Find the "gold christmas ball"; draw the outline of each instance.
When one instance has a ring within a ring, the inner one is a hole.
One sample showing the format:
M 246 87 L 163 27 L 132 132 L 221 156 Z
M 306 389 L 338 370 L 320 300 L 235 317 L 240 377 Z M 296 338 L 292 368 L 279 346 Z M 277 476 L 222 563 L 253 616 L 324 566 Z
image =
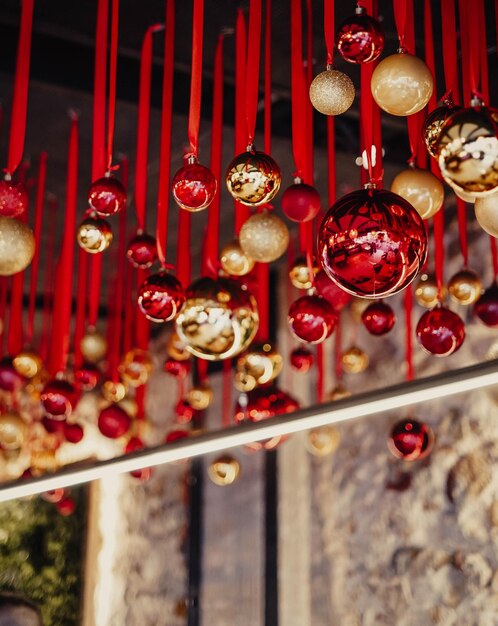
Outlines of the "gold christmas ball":
M 254 268 L 255 262 L 252 258 L 245 254 L 237 238 L 224 247 L 221 252 L 220 258 L 221 266 L 226 273 L 233 276 L 243 276 L 248 274 Z
M 176 319 L 176 330 L 180 339 L 194 356 L 207 360 L 216 361 L 234 357 L 247 348 L 255 336 L 259 323 L 256 299 L 244 287 L 232 279 L 220 278 L 216 280 L 206 277 L 202 277 L 187 288 L 185 305 Z
M 474 204 L 476 200 L 476 196 L 474 194 L 466 192 L 453 188 L 453 190 L 456 196 L 467 203 Z
M 239 234 L 241 247 L 245 253 L 256 261 L 264 263 L 269 263 L 277 259 L 284 254 L 287 249 L 289 242 L 289 232 L 284 222 L 273 214 L 265 211 L 253 215 L 243 224 Z
M 90 215 L 84 219 L 78 228 L 77 237 L 78 244 L 87 252 L 91 254 L 97 254 L 103 252 L 108 248 L 112 241 L 113 236 L 110 224 L 105 220 L 96 216 Z
M 107 342 L 104 336 L 95 330 L 91 330 L 86 333 L 81 340 L 80 346 L 82 354 L 85 360 L 91 363 L 97 363 L 105 357 L 107 350 Z
M 13 366 L 20 375 L 28 379 L 31 379 L 38 375 L 42 370 L 43 364 L 41 357 L 35 353 L 30 351 L 23 351 L 13 358 Z
M 130 387 L 136 388 L 145 384 L 148 380 L 152 372 L 153 366 L 152 357 L 145 351 L 138 348 L 134 348 L 125 354 L 119 366 L 119 370 L 122 381 Z
M 319 269 L 316 264 L 316 260 L 313 260 L 313 276 L 310 275 L 310 270 L 305 257 L 298 257 L 289 272 L 289 277 L 293 286 L 298 289 L 305 290 L 311 289 L 314 283 L 314 277 L 318 273 Z
M 379 107 L 388 113 L 398 116 L 406 116 L 414 114 L 423 109 L 429 101 L 433 91 L 433 77 L 425 62 L 416 56 L 406 53 L 397 53 L 384 58 L 377 66 L 373 73 L 371 83 L 372 94 Z
M 425 170 L 410 167 L 399 173 L 394 179 L 391 186 L 391 191 L 402 197 L 412 205 L 423 219 L 428 219 L 432 217 L 440 210 L 443 205 L 444 199 L 444 189 L 442 184 L 438 178 L 430 172 Z
M 233 484 L 238 478 L 240 471 L 240 464 L 236 459 L 229 455 L 222 455 L 210 463 L 208 470 L 208 475 L 213 483 L 219 486 L 227 486 Z
M 103 382 L 102 387 L 102 395 L 106 401 L 113 403 L 118 403 L 122 401 L 125 397 L 127 393 L 128 389 L 127 385 L 122 381 L 114 381 L 109 379 Z
M 477 198 L 475 202 L 475 215 L 477 221 L 483 230 L 494 237 L 498 237 L 498 193 L 485 198 Z
M 35 240 L 32 230 L 25 224 L 14 218 L 0 217 L 0 276 L 10 276 L 26 269 L 31 262 L 35 252 Z
M 275 379 L 281 373 L 283 366 L 283 359 L 280 353 L 275 350 L 268 342 L 260 345 L 251 346 L 251 349 L 239 357 L 236 364 L 235 385 L 238 390 L 247 392 L 259 385 L 266 384 Z
M 228 167 L 226 175 L 226 184 L 229 192 L 235 200 L 247 206 L 256 207 L 269 203 L 278 193 L 281 183 L 281 172 L 279 167 L 272 157 L 262 152 L 248 150 L 234 158 Z
M 493 194 L 498 189 L 498 110 L 481 107 L 473 107 L 459 110 L 451 116 L 442 127 L 438 145 L 440 170 L 446 182 L 456 190 L 473 194 L 477 197 L 485 197 Z
M 247 392 L 251 391 L 257 387 L 257 382 L 255 377 L 251 375 L 244 371 L 240 371 L 235 373 L 234 378 L 234 385 L 237 390 L 243 392 Z
M 461 109 L 461 107 L 455 107 L 452 102 L 446 102 L 428 114 L 424 121 L 422 129 L 422 134 L 425 144 L 430 155 L 437 158 L 438 154 L 438 147 L 440 134 L 444 124 L 452 114 Z
M 353 346 L 342 354 L 341 362 L 342 362 L 343 371 L 347 373 L 351 373 L 355 374 L 363 372 L 368 367 L 369 361 L 368 355 L 360 348 L 356 346 Z
M 321 427 L 310 430 L 307 434 L 306 443 L 306 447 L 311 454 L 318 457 L 324 457 L 336 451 L 340 442 L 340 435 L 338 430 L 333 424 Z
M 8 412 L 0 416 L 0 448 L 7 450 L 17 450 L 23 445 L 27 432 L 27 426 L 23 419 L 16 413 L 12 412 Z
M 434 308 L 439 303 L 437 284 L 434 275 L 422 274 L 416 284 L 414 293 L 417 303 L 421 306 L 428 309 Z M 441 295 L 443 300 L 446 296 L 447 291 L 445 287 L 443 287 Z
M 213 392 L 211 388 L 206 384 L 193 386 L 187 393 L 186 398 L 187 401 L 193 409 L 201 411 L 207 409 L 211 403 L 213 398 Z
M 169 357 L 177 361 L 185 361 L 191 358 L 191 355 L 187 349 L 185 345 L 180 339 L 176 331 L 174 331 L 169 335 L 166 346 L 166 351 Z
M 309 89 L 309 95 L 311 103 L 316 110 L 324 115 L 333 116 L 341 114 L 347 111 L 351 106 L 355 97 L 355 90 L 353 82 L 346 74 L 334 69 L 327 69 L 315 77 L 312 82 Z
M 329 401 L 335 401 L 347 398 L 352 395 L 350 391 L 341 383 L 335 386 L 328 394 L 327 399 Z
M 448 290 L 453 300 L 458 303 L 464 305 L 470 305 L 475 303 L 479 298 L 483 292 L 483 288 L 481 280 L 477 274 L 473 271 L 464 269 L 460 271 L 451 278 L 448 284 Z
M 38 475 L 55 472 L 59 466 L 56 454 L 56 449 L 52 448 L 39 448 L 41 449 L 32 450 L 31 455 L 31 470 L 34 475 Z

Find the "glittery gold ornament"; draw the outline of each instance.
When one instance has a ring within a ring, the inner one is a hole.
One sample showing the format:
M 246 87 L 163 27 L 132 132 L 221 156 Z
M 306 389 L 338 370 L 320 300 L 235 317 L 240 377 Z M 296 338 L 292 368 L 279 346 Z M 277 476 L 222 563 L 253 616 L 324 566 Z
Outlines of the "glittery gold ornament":
M 342 354 L 341 360 L 343 369 L 344 372 L 356 374 L 364 371 L 368 367 L 369 361 L 368 355 L 360 348 L 356 346 L 352 346 Z
M 27 431 L 27 426 L 23 419 L 16 413 L 10 412 L 0 415 L 0 448 L 7 450 L 16 450 L 20 448 L 24 442 Z
M 23 351 L 14 357 L 13 361 L 13 365 L 17 372 L 27 379 L 31 379 L 36 376 L 41 372 L 43 365 L 41 357 L 37 354 L 30 351 Z
M 335 401 L 339 400 L 344 399 L 352 395 L 350 391 L 341 383 L 339 383 L 328 393 L 327 398 L 328 401 Z
M 434 275 L 422 274 L 416 284 L 414 293 L 417 303 L 424 308 L 431 309 L 437 305 L 439 301 L 437 284 Z M 446 298 L 446 287 L 443 286 L 441 293 L 441 299 Z
M 221 360 L 233 357 L 246 349 L 256 334 L 259 323 L 256 301 L 245 287 L 230 279 L 220 278 L 216 280 L 205 277 L 196 281 L 187 289 L 185 306 L 176 319 L 176 328 L 179 338 L 193 355 L 206 360 Z
M 187 401 L 193 409 L 200 411 L 207 409 L 211 403 L 213 398 L 213 392 L 211 388 L 206 384 L 193 386 L 187 393 L 186 398 Z
M 240 244 L 245 254 L 246 254 L 258 262 L 267 263 L 274 261 L 284 254 L 289 244 L 289 232 L 284 222 L 273 214 L 266 211 L 252 215 L 243 225 L 239 234 Z
M 81 340 L 80 346 L 82 354 L 85 360 L 91 363 L 96 363 L 105 357 L 107 350 L 107 341 L 103 335 L 94 330 L 91 330 L 86 333 Z
M 328 425 L 310 430 L 307 434 L 306 443 L 306 447 L 311 454 L 318 457 L 325 457 L 332 453 L 338 448 L 340 441 L 340 435 L 338 429 L 332 425 Z
M 269 203 L 278 193 L 281 183 L 281 171 L 274 159 L 267 154 L 250 149 L 234 158 L 227 168 L 226 181 L 227 189 L 234 199 L 245 205 L 255 207 Z
M 399 173 L 394 179 L 391 185 L 391 191 L 399 195 L 409 202 L 416 210 L 423 219 L 428 219 L 434 216 L 442 207 L 444 200 L 444 189 L 442 184 L 438 178 L 431 172 L 424 170 L 411 167 Z
M 129 386 L 135 388 L 144 385 L 148 380 L 152 372 L 153 366 L 152 360 L 149 354 L 144 350 L 138 348 L 134 348 L 126 353 L 119 366 L 119 371 L 123 382 Z
M 477 198 L 475 202 L 475 215 L 477 221 L 483 230 L 494 237 L 498 237 L 498 193 L 485 198 Z
M 252 258 L 245 254 L 237 238 L 224 247 L 221 252 L 220 261 L 223 270 L 230 275 L 235 276 L 243 276 L 248 274 L 254 268 L 255 262 Z
M 251 346 L 250 350 L 243 354 L 237 359 L 235 379 L 235 386 L 238 390 L 247 392 L 252 390 L 258 385 L 266 384 L 273 380 L 281 373 L 283 366 L 283 359 L 280 353 L 275 350 L 268 342 L 260 345 Z
M 313 79 L 309 89 L 309 94 L 310 100 L 314 108 L 319 112 L 325 115 L 332 116 L 339 115 L 347 111 L 351 106 L 355 97 L 355 90 L 354 85 L 350 78 L 342 72 L 331 68 L 328 68 Z
M 166 351 L 169 357 L 177 361 L 186 361 L 191 358 L 191 354 L 187 349 L 185 345 L 180 339 L 176 331 L 173 331 L 169 336 L 166 345 Z
M 105 400 L 112 403 L 116 403 L 120 402 L 125 398 L 128 388 L 126 384 L 122 381 L 105 380 L 102 386 L 102 394 Z
M 319 269 L 316 265 L 316 261 L 313 259 L 313 278 L 310 274 L 310 270 L 306 258 L 302 257 L 298 257 L 289 272 L 289 277 L 293 286 L 298 289 L 307 290 L 312 288 L 314 280 L 314 276 L 318 273 Z
M 10 276 L 24 270 L 32 261 L 35 251 L 35 240 L 32 230 L 25 224 L 14 218 L 0 217 L 0 276 Z
M 404 52 L 391 55 L 383 59 L 374 70 L 371 81 L 372 94 L 377 104 L 388 113 L 399 116 L 408 116 L 422 110 L 429 101 L 433 91 L 433 80 L 431 72 L 423 60 L 413 55 Z
M 444 124 L 452 114 L 461 109 L 461 107 L 455 107 L 452 102 L 447 101 L 429 113 L 424 121 L 422 129 L 422 135 L 428 151 L 431 156 L 436 157 L 438 156 L 438 144 L 441 131 Z
M 209 477 L 213 483 L 219 486 L 227 486 L 233 484 L 239 476 L 240 470 L 240 464 L 236 459 L 229 455 L 222 455 L 210 463 L 208 470 Z
M 113 238 L 112 231 L 110 224 L 105 220 L 96 216 L 88 215 L 78 227 L 77 236 L 78 245 L 90 254 L 97 254 L 106 250 L 111 243 Z
M 464 305 L 470 305 L 475 303 L 480 297 L 483 291 L 483 288 L 481 280 L 477 274 L 470 270 L 465 269 L 460 271 L 451 278 L 448 284 L 448 290 L 453 300 L 458 303 Z

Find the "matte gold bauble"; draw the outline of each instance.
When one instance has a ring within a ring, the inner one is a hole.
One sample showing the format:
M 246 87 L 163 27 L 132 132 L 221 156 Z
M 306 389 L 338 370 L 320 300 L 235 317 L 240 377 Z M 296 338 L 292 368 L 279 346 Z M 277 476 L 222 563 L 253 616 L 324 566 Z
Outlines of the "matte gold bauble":
M 102 386 L 102 395 L 106 401 L 113 403 L 117 403 L 122 401 L 125 397 L 127 393 L 128 388 L 126 384 L 122 381 L 105 380 Z
M 134 348 L 126 353 L 119 366 L 119 371 L 123 382 L 129 386 L 135 388 L 142 386 L 147 382 L 152 372 L 153 366 L 152 358 L 146 351 L 138 348 Z
M 470 305 L 475 303 L 480 297 L 483 291 L 482 281 L 476 273 L 470 270 L 464 269 L 453 276 L 448 283 L 448 290 L 453 300 L 458 303 L 464 305 Z
M 264 153 L 252 150 L 248 150 L 234 158 L 227 168 L 226 181 L 227 189 L 234 199 L 247 206 L 256 207 L 269 203 L 278 193 L 281 183 L 281 172 L 279 167 L 272 157 Z
M 255 262 L 252 258 L 245 254 L 237 238 L 224 247 L 221 252 L 220 259 L 221 266 L 226 273 L 233 276 L 245 276 L 254 269 Z
M 166 345 L 166 351 L 169 357 L 177 361 L 186 361 L 191 358 L 191 354 L 187 349 L 185 345 L 180 339 L 176 331 L 173 331 L 169 336 Z
M 424 308 L 431 309 L 437 305 L 439 301 L 437 284 L 434 275 L 422 274 L 420 278 L 416 284 L 414 293 L 417 303 Z M 443 300 L 446 296 L 446 287 L 443 287 L 441 291 L 441 297 Z
M 230 279 L 220 278 L 216 280 L 206 277 L 196 280 L 187 290 L 185 305 L 176 319 L 176 328 L 179 338 L 193 355 L 206 360 L 216 361 L 234 357 L 248 347 L 257 332 L 259 321 L 256 300 L 245 287 Z
M 497 193 L 485 198 L 477 198 L 475 202 L 475 213 L 476 219 L 482 229 L 494 237 L 498 237 L 498 193 Z
M 306 258 L 302 257 L 298 257 L 289 272 L 289 277 L 293 286 L 298 289 L 305 290 L 312 289 L 314 282 L 314 278 L 319 270 L 314 261 L 313 264 L 313 276 L 310 275 L 310 270 Z
M 219 486 L 228 486 L 234 483 L 237 479 L 240 473 L 240 464 L 236 459 L 229 455 L 222 455 L 210 463 L 208 470 L 209 477 L 213 483 Z
M 211 403 L 213 398 L 213 391 L 207 384 L 193 386 L 187 393 L 186 398 L 187 401 L 193 409 L 200 411 L 207 409 Z
M 344 372 L 356 374 L 364 371 L 368 367 L 369 361 L 368 355 L 360 348 L 356 346 L 352 346 L 342 354 L 341 360 L 343 369 Z
M 405 53 L 397 53 L 385 58 L 378 64 L 373 73 L 371 83 L 372 94 L 377 104 L 386 112 L 398 116 L 406 116 L 414 114 L 423 109 L 429 101 L 433 91 L 433 76 L 424 61 L 413 55 Z
M 96 331 L 90 331 L 85 334 L 81 340 L 80 346 L 82 354 L 85 360 L 91 363 L 96 363 L 105 357 L 107 350 L 107 342 L 104 336 Z
M 10 276 L 26 269 L 31 262 L 35 252 L 35 240 L 32 230 L 25 224 L 14 218 L 0 217 L 0 276 Z
M 105 220 L 96 216 L 90 215 L 84 219 L 77 229 L 77 240 L 80 247 L 88 253 L 93 254 L 97 254 L 103 252 L 108 248 L 112 241 L 113 236 L 110 224 Z
M 258 262 L 267 263 L 274 261 L 284 254 L 287 249 L 289 242 L 289 232 L 284 222 L 273 214 L 265 211 L 253 215 L 243 224 L 239 234 L 240 244 L 245 254 L 246 254 Z
M 9 412 L 0 416 L 0 448 L 7 450 L 16 450 L 20 448 L 24 442 L 27 431 L 27 427 L 25 422 L 17 413 Z
M 327 398 L 328 401 L 336 401 L 350 397 L 352 395 L 350 391 L 341 383 L 339 383 L 328 393 Z
M 17 372 L 27 379 L 31 379 L 36 376 L 41 372 L 43 365 L 41 357 L 36 353 L 29 351 L 23 351 L 13 358 L 13 365 Z
M 340 442 L 340 435 L 338 429 L 332 425 L 328 425 L 310 430 L 307 434 L 306 443 L 306 447 L 311 454 L 318 457 L 325 457 L 337 450 Z
M 399 195 L 409 202 L 416 210 L 423 219 L 428 219 L 432 217 L 440 210 L 443 205 L 444 199 L 444 189 L 442 184 L 438 178 L 431 172 L 424 170 L 411 167 L 399 173 L 394 179 L 391 186 L 391 191 Z
M 347 111 L 351 106 L 355 97 L 355 89 L 352 80 L 344 73 L 334 69 L 329 68 L 316 76 L 311 83 L 309 90 L 309 95 L 311 103 L 316 110 L 324 115 L 333 116 L 341 114 Z
M 283 366 L 283 359 L 280 353 L 275 350 L 268 342 L 261 345 L 252 346 L 251 349 L 242 355 L 237 359 L 235 381 L 236 388 L 240 391 L 250 391 L 258 385 L 266 384 L 274 380 L 281 373 Z

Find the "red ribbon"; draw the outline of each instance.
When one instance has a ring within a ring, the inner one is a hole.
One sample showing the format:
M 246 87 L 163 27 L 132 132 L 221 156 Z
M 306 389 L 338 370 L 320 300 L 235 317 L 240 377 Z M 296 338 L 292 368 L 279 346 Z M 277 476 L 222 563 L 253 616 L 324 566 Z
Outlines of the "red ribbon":
M 191 80 L 190 93 L 190 101 L 188 125 L 188 134 L 190 145 L 190 154 L 198 157 L 198 147 L 200 120 L 202 80 L 203 31 L 204 11 L 204 0 L 194 0 L 193 17 L 192 42 Z
M 441 19 L 444 26 L 442 30 L 443 61 L 445 81 L 445 97 L 451 96 L 455 104 L 460 102 L 458 73 L 457 68 L 457 37 L 455 7 L 455 0 L 441 0 Z M 461 62 L 465 62 L 464 58 Z
M 292 115 L 292 145 L 297 177 L 303 178 L 306 167 L 307 146 L 306 129 L 306 113 L 304 97 L 306 93 L 306 80 L 303 66 L 302 15 L 302 9 L 301 0 L 291 0 L 291 93 Z
M 2 276 L 0 279 L 0 319 L 3 323 L 0 326 L 0 350 L 2 359 L 4 355 L 4 342 L 6 326 L 7 301 L 8 283 L 8 278 Z
M 327 116 L 327 144 L 328 166 L 328 203 L 330 207 L 335 202 L 336 196 L 336 164 L 335 141 L 335 125 L 333 116 Z
M 258 284 L 258 302 L 259 324 L 257 336 L 258 341 L 263 342 L 268 341 L 269 337 L 269 268 L 268 264 L 262 263 L 258 263 L 256 266 L 256 272 Z
M 23 344 L 23 303 L 24 281 L 25 272 L 23 271 L 12 276 L 11 282 L 10 305 L 9 325 L 7 339 L 7 350 L 9 355 L 14 356 L 22 350 Z
M 74 365 L 74 369 L 77 370 L 83 365 L 83 358 L 81 348 L 81 341 L 85 333 L 85 329 L 87 313 L 87 286 L 88 274 L 89 256 L 81 247 L 78 252 L 78 264 L 77 285 L 76 289 L 77 293 L 75 323 L 73 343 Z
M 191 272 L 191 257 L 190 253 L 191 233 L 191 213 L 187 211 L 179 211 L 178 223 L 177 254 L 176 258 L 177 278 L 185 289 L 190 284 Z
M 222 428 L 230 427 L 232 420 L 232 359 L 227 359 L 223 361 L 222 394 Z
M 407 367 L 406 376 L 406 380 L 411 381 L 414 377 L 413 357 L 412 328 L 412 320 L 413 298 L 412 286 L 410 285 L 404 290 L 405 331 L 405 358 Z
M 494 280 L 497 281 L 498 279 L 498 250 L 497 245 L 496 238 L 490 235 L 490 243 L 492 259 L 493 269 Z
M 272 73 L 271 69 L 272 57 L 272 27 L 271 23 L 272 15 L 272 0 L 266 0 L 264 44 L 264 150 L 267 154 L 271 154 L 271 130 L 272 126 L 271 122 L 272 108 Z
M 459 230 L 459 237 L 460 249 L 462 254 L 464 267 L 467 267 L 468 263 L 468 253 L 467 230 L 467 209 L 465 201 L 457 197 L 456 201 L 457 205 L 458 226 Z
M 395 22 L 399 40 L 399 48 L 408 52 L 412 52 L 408 46 L 406 29 L 407 25 L 408 4 L 408 0 L 393 0 L 393 5 Z
M 235 155 L 242 153 L 247 146 L 246 101 L 246 62 L 247 64 L 246 52 L 247 38 L 245 17 L 240 7 L 237 12 L 235 35 L 236 58 L 235 75 L 235 117 L 234 140 L 234 149 Z M 250 214 L 249 208 L 240 202 L 234 201 L 235 211 L 235 233 L 238 235 L 242 226 L 248 218 Z
M 333 65 L 333 58 L 335 42 L 335 13 L 334 0 L 324 0 L 324 32 L 327 55 L 327 65 Z
M 337 383 L 341 382 L 343 377 L 342 356 L 342 331 L 341 316 L 339 313 L 335 331 L 334 354 L 334 367 L 335 375 Z
M 31 47 L 34 0 L 22 0 L 20 30 L 18 43 L 16 67 L 14 82 L 9 143 L 7 173 L 11 176 L 18 167 L 22 159 L 25 138 L 26 126 Z
M 476 8 L 478 24 L 479 34 L 477 39 L 478 43 L 480 59 L 480 90 L 485 103 L 490 103 L 489 92 L 488 67 L 488 62 L 486 36 L 486 19 L 484 3 L 480 0 Z
M 115 127 L 116 91 L 117 64 L 118 42 L 119 5 L 119 0 L 112 0 L 111 15 L 111 31 L 110 46 L 109 69 L 109 91 L 108 114 L 107 147 L 107 169 L 112 170 L 114 131 Z
M 321 404 L 324 400 L 325 394 L 325 387 L 324 364 L 324 357 L 323 344 L 318 344 L 316 347 L 316 357 L 317 373 L 316 386 L 317 402 Z
M 444 211 L 440 210 L 434 215 L 433 220 L 434 243 L 435 251 L 434 249 L 435 265 L 435 277 L 439 295 L 439 299 L 441 299 L 444 279 Z
M 54 281 L 55 229 L 51 228 L 48 233 L 48 241 L 46 251 L 45 273 L 44 277 L 42 329 L 40 341 L 40 356 L 45 364 L 48 358 L 50 338 L 52 327 L 53 297 Z M 58 208 L 58 204 L 56 198 L 52 196 L 48 198 L 48 223 L 53 224 L 57 218 Z
M 258 104 L 259 80 L 261 45 L 262 5 L 262 0 L 250 0 L 248 40 L 247 55 L 246 98 L 247 144 L 251 146 L 254 142 Z

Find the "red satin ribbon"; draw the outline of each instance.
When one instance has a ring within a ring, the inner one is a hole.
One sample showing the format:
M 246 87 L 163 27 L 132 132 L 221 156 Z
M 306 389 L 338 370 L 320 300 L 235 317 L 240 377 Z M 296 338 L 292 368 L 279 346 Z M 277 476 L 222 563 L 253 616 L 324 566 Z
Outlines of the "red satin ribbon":
M 117 62 L 118 44 L 119 8 L 119 0 L 112 0 L 111 11 L 111 32 L 110 45 L 109 68 L 109 90 L 108 113 L 107 146 L 107 169 L 112 170 L 114 131 L 115 127 L 116 93 Z
M 247 146 L 246 100 L 246 79 L 247 69 L 246 65 L 247 61 L 246 54 L 247 38 L 245 18 L 242 9 L 238 9 L 237 13 L 235 35 L 236 58 L 235 75 L 235 117 L 234 140 L 234 149 L 235 155 L 242 153 Z M 242 226 L 248 218 L 250 214 L 249 208 L 240 202 L 234 201 L 235 213 L 235 233 L 238 235 Z
M 480 97 L 482 95 L 481 82 L 481 60 L 480 47 L 481 43 L 479 40 L 482 34 L 480 29 L 479 20 L 482 4 L 482 0 L 474 0 L 471 5 L 467 2 L 460 2 L 460 8 L 461 12 L 460 17 L 460 23 L 461 29 L 467 29 L 468 44 L 469 48 L 470 74 L 470 86 L 472 94 Z M 484 33 L 484 46 L 485 44 L 485 31 Z
M 490 236 L 490 243 L 492 259 L 494 279 L 496 282 L 498 279 L 498 250 L 497 245 L 496 238 L 492 236 Z
M 7 302 L 8 282 L 8 278 L 2 276 L 0 279 L 0 320 L 3 322 L 0 325 L 0 352 L 2 359 L 5 355 L 4 352 L 4 343 L 5 333 L 7 326 Z
M 78 264 L 77 285 L 76 289 L 77 293 L 75 324 L 73 342 L 73 347 L 74 369 L 77 370 L 83 365 L 83 358 L 81 348 L 81 341 L 85 333 L 85 329 L 87 314 L 87 285 L 88 277 L 89 255 L 81 247 L 78 252 Z
M 14 356 L 22 350 L 23 344 L 23 303 L 24 281 L 25 272 L 23 271 L 13 275 L 11 281 L 10 306 L 9 325 L 7 339 L 7 350 L 9 355 Z
M 8 155 L 7 174 L 12 175 L 18 167 L 22 159 L 25 138 L 26 126 L 31 47 L 34 0 L 22 0 L 20 30 L 18 43 L 16 67 L 14 83 Z
M 335 331 L 334 352 L 334 370 L 337 384 L 341 382 L 343 377 L 342 356 L 342 329 L 341 316 L 339 313 L 337 323 Z
M 272 126 L 271 122 L 272 110 L 272 73 L 271 69 L 272 59 L 272 0 L 266 0 L 265 10 L 264 55 L 264 150 L 266 154 L 271 154 L 271 132 Z
M 252 145 L 254 142 L 258 104 L 259 80 L 261 45 L 262 5 L 262 0 L 250 0 L 247 57 L 246 96 L 247 145 Z
M 324 0 L 324 31 L 327 56 L 327 65 L 333 65 L 333 58 L 335 42 L 335 13 L 334 0 Z
M 441 0 L 441 19 L 443 24 L 442 33 L 443 60 L 445 83 L 445 97 L 450 96 L 457 105 L 460 101 L 458 72 L 457 69 L 457 37 L 455 7 L 455 0 Z M 466 60 L 462 58 L 462 63 Z
M 269 340 L 269 268 L 268 264 L 262 263 L 258 263 L 256 266 L 256 273 L 258 284 L 258 300 L 259 326 L 257 336 L 258 341 L 264 342 Z
M 123 347 L 122 352 L 125 353 L 132 349 L 134 345 L 133 332 L 135 320 L 136 317 L 143 317 L 142 313 L 138 311 L 133 278 L 133 269 L 130 263 L 127 263 L 125 269 L 125 274 L 124 281 L 125 285 L 124 320 Z
M 480 89 L 484 103 L 489 103 L 490 99 L 489 97 L 488 62 L 486 36 L 486 20 L 485 7 L 483 1 L 479 0 L 477 7 L 477 16 L 479 33 L 478 38 L 478 42 L 480 61 Z
M 222 427 L 226 428 L 230 426 L 232 421 L 232 359 L 225 359 L 223 363 L 222 392 Z
M 433 220 L 434 243 L 435 273 L 435 277 L 440 299 L 441 299 L 444 279 L 444 211 L 440 210 L 434 215 Z
M 39 352 L 43 362 L 47 363 L 51 330 L 52 326 L 53 299 L 54 279 L 54 267 L 55 229 L 51 228 L 48 233 L 48 240 L 47 244 L 43 294 L 44 294 L 43 301 L 42 330 L 40 340 L 40 348 Z M 58 210 L 58 203 L 55 197 L 52 196 L 48 198 L 48 213 L 47 220 L 50 224 L 54 223 L 57 218 Z
M 190 253 L 191 233 L 191 213 L 187 211 L 179 211 L 178 221 L 177 254 L 176 258 L 177 278 L 185 289 L 190 284 L 191 272 L 191 257 Z
M 328 203 L 330 207 L 335 202 L 336 196 L 336 164 L 335 141 L 335 125 L 333 116 L 327 116 L 327 144 L 328 166 Z
M 399 40 L 399 48 L 407 50 L 408 52 L 412 52 L 408 46 L 407 35 L 406 30 L 407 28 L 408 0 L 393 0 L 393 6 L 395 22 Z
M 457 205 L 458 226 L 459 230 L 459 239 L 461 254 L 462 254 L 464 267 L 468 266 L 468 253 L 467 230 L 467 209 L 465 201 L 457 197 L 456 201 Z
M 413 380 L 414 376 L 413 358 L 412 321 L 413 297 L 412 286 L 410 285 L 404 290 L 405 331 L 405 359 L 407 368 L 406 375 L 406 380 L 409 381 Z
M 291 0 L 291 93 L 292 115 L 292 141 L 293 153 L 297 177 L 303 178 L 306 167 L 306 155 L 307 151 L 306 126 L 304 122 L 306 118 L 306 113 L 303 94 L 306 92 L 306 84 L 305 75 L 303 67 L 302 14 L 302 7 L 301 0 Z
M 193 11 L 192 50 L 190 101 L 188 125 L 188 135 L 190 146 L 190 154 L 198 157 L 198 149 L 201 103 L 202 74 L 203 36 L 204 6 L 204 0 L 194 0 Z
M 323 344 L 318 344 L 316 347 L 316 355 L 317 377 L 316 385 L 317 403 L 323 403 L 325 396 L 325 388 L 324 365 L 324 361 Z

